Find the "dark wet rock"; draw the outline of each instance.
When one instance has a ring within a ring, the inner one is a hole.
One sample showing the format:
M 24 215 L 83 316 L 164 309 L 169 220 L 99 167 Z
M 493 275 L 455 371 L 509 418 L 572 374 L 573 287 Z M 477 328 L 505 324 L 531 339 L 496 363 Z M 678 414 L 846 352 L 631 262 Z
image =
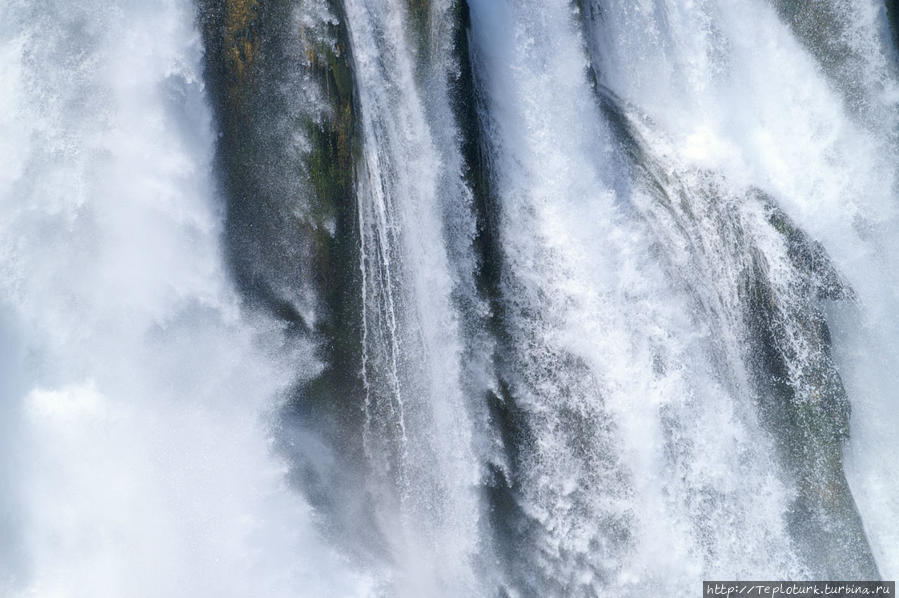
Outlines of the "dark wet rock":
M 206 51 L 207 79 L 219 129 L 217 159 L 225 201 L 227 255 L 238 287 L 248 302 L 282 321 L 295 337 L 306 339 L 314 348 L 319 369 L 298 376 L 293 396 L 280 414 L 278 444 L 291 463 L 291 475 L 313 505 L 331 514 L 330 527 L 355 526 L 355 537 L 375 544 L 379 541 L 371 526 L 371 512 L 356 481 L 362 462 L 361 425 L 361 316 L 355 176 L 361 148 L 351 50 L 341 3 L 336 0 L 200 0 L 199 15 Z M 361 545 L 344 547 L 349 555 L 364 550 Z

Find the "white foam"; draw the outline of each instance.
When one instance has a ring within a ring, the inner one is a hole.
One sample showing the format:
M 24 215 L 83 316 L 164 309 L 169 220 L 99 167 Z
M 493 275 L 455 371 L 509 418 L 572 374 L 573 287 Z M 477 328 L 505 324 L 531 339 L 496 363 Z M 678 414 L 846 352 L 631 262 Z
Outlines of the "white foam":
M 0 282 L 6 354 L 20 365 L 3 387 L 0 409 L 15 432 L 0 460 L 0 494 L 10 496 L 11 516 L 4 515 L 0 554 L 16 556 L 0 566 L 0 592 L 9 596 L 118 598 L 122 596 L 361 596 L 374 591 L 369 582 L 358 576 L 318 538 L 312 511 L 286 481 L 285 466 L 272 452 L 269 416 L 296 374 L 289 368 L 312 362 L 306 347 L 292 345 L 275 325 L 245 312 L 228 280 L 219 240 L 222 228 L 221 198 L 215 195 L 211 171 L 214 137 L 201 74 L 202 49 L 191 2 L 163 0 L 147 2 L 5 2 L 0 10 L 0 71 L 4 76 L 0 136 L 4 159 L 0 171 Z

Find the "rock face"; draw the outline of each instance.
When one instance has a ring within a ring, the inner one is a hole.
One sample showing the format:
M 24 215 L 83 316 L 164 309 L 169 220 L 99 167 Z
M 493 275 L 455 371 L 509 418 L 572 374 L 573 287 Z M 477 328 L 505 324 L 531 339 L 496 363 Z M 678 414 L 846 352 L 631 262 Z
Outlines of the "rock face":
M 293 397 L 282 412 L 281 425 L 289 431 L 280 436 L 281 449 L 290 454 L 295 480 L 318 508 L 355 509 L 359 501 L 345 496 L 355 491 L 349 480 L 360 465 L 359 425 L 360 297 L 358 290 L 358 232 L 354 186 L 358 157 L 357 108 L 347 30 L 340 2 L 329 0 L 226 0 L 222 2 L 201 0 L 199 15 L 205 41 L 207 78 L 220 132 L 217 155 L 226 205 L 226 246 L 236 282 L 251 305 L 264 310 L 285 324 L 290 337 L 313 348 L 315 365 L 299 372 Z M 334 513 L 335 528 L 344 520 L 365 521 L 365 514 Z M 309 458 L 308 443 L 327 447 L 325 457 Z M 319 422 L 315 430 L 295 428 L 310 421 Z
M 309 2 L 307 6 L 283 0 L 230 0 L 222 3 L 202 1 L 200 14 L 206 45 L 207 71 L 221 134 L 217 151 L 227 203 L 227 243 L 236 278 L 248 297 L 304 332 L 339 341 L 352 332 L 339 325 L 352 310 L 352 269 L 354 246 L 354 203 L 353 192 L 355 128 L 355 108 L 349 50 L 337 3 Z
M 239 283 L 253 299 L 312 333 L 327 330 L 340 306 L 325 296 L 341 288 L 340 255 L 352 247 L 355 110 L 348 44 L 338 5 L 319 2 L 297 3 L 281 0 L 230 0 L 222 3 L 202 2 L 200 13 L 206 45 L 207 70 L 221 133 L 218 155 L 227 199 L 227 233 L 232 262 Z
M 866 125 L 881 129 L 887 119 L 892 122 L 892 115 L 884 114 L 879 103 L 874 100 L 885 82 L 879 70 L 895 72 L 897 66 L 895 54 L 884 53 L 882 49 L 899 40 L 899 11 L 894 0 L 885 0 L 884 6 L 890 30 L 886 27 L 880 32 L 884 39 L 872 39 L 871 35 L 857 27 L 866 19 L 864 4 L 845 0 L 774 0 L 773 4 L 783 20 L 793 31 L 798 39 L 816 58 L 824 72 L 843 97 L 848 109 Z M 891 131 L 894 141 L 899 131 Z
M 821 299 L 848 300 L 852 298 L 851 290 L 845 287 L 822 247 L 809 239 L 769 199 L 762 197 L 769 222 L 783 236 L 789 260 L 797 273 L 805 273 L 791 282 L 795 287 L 786 300 L 775 295 L 776 283 L 772 282 L 764 256 L 756 255 L 745 282 L 746 319 L 750 336 L 750 350 L 755 352 L 754 375 L 763 422 L 773 433 L 797 484 L 797 495 L 789 523 L 799 546 L 819 577 L 841 571 L 849 571 L 860 579 L 876 579 L 878 575 L 855 504 L 843 473 L 842 449 L 848 436 L 850 404 L 830 351 L 830 333 L 820 303 Z M 825 545 L 832 547 L 825 555 L 816 548 Z
M 695 296 L 698 310 L 739 341 L 743 352 L 723 358 L 722 371 L 729 371 L 751 401 L 761 425 L 772 437 L 781 457 L 785 476 L 795 484 L 793 507 L 787 518 L 790 531 L 811 572 L 819 578 L 848 574 L 859 579 L 877 579 L 878 573 L 855 503 L 844 475 L 842 453 L 849 431 L 850 404 L 831 352 L 831 340 L 824 310 L 825 301 L 852 301 L 855 296 L 829 258 L 824 248 L 798 228 L 769 195 L 752 187 L 739 197 L 730 196 L 720 175 L 706 171 L 664 169 L 643 145 L 637 128 L 621 110 L 615 98 L 601 91 L 601 100 L 645 192 L 637 194 L 636 205 L 666 247 L 689 248 L 683 253 L 665 255 L 674 277 L 680 277 Z M 715 279 L 725 282 L 711 295 L 705 282 Z M 724 272 L 741 272 L 739 277 L 730 281 Z M 704 280 L 698 284 L 690 281 L 694 276 Z
M 894 46 L 897 52 L 899 52 L 899 4 L 897 4 L 896 0 L 886 0 L 885 4 L 888 18 L 890 23 Z

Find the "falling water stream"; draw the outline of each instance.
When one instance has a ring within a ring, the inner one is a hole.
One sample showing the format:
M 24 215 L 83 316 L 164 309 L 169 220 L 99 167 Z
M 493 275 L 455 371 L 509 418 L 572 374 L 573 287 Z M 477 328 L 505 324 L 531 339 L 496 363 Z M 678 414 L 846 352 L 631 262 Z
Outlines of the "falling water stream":
M 0 595 L 13 597 L 304 596 L 689 596 L 707 579 L 894 579 L 899 573 L 899 322 L 899 91 L 898 8 L 880 0 L 95 0 L 0 0 L 0 565 Z

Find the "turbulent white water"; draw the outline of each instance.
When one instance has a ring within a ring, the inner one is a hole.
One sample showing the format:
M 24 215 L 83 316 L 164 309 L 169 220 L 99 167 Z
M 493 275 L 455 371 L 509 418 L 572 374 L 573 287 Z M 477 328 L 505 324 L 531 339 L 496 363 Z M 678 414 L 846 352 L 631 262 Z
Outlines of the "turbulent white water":
M 365 449 L 375 468 L 379 495 L 382 487 L 395 487 L 397 496 L 382 498 L 386 508 L 377 513 L 400 567 L 395 587 L 401 595 L 475 595 L 479 592 L 469 562 L 476 550 L 478 510 L 475 489 L 478 479 L 462 385 L 462 347 L 457 316 L 451 304 L 453 282 L 446 249 L 442 243 L 441 201 L 458 203 L 467 200 L 458 173 L 447 182 L 441 169 L 447 167 L 438 136 L 431 133 L 422 96 L 416 91 L 413 57 L 404 33 L 403 9 L 378 2 L 350 1 L 346 3 L 362 114 L 364 157 L 358 191 L 363 314 L 363 383 L 365 387 Z
M 897 161 L 897 106 L 896 53 L 888 45 L 884 6 L 876 2 L 818 3 L 811 11 L 821 38 L 804 47 L 771 6 L 754 2 L 708 3 L 691 6 L 665 2 L 655 8 L 627 3 L 606 5 L 596 45 L 606 83 L 633 105 L 637 118 L 651 120 L 645 135 L 659 135 L 658 143 L 673 169 L 709 169 L 723 174 L 723 185 L 737 193 L 749 184 L 766 190 L 801 227 L 822 244 L 858 296 L 853 306 L 835 304 L 834 344 L 854 414 L 848 450 L 847 473 L 882 575 L 890 579 L 896 575 L 895 530 L 896 503 L 888 481 L 895 478 L 896 449 L 882 425 L 891 419 L 896 394 L 880 384 L 895 370 L 895 331 L 887 314 L 895 306 Z M 876 375 L 867 367 L 882 358 Z M 842 60 L 841 69 L 827 68 Z M 810 26 L 797 19 L 796 27 Z
M 770 447 L 737 395 L 741 381 L 718 377 L 713 360 L 715 348 L 710 324 L 692 315 L 689 300 L 661 271 L 649 231 L 632 217 L 628 191 L 618 182 L 612 140 L 583 70 L 582 45 L 567 3 L 515 10 L 492 3 L 472 3 L 474 31 L 487 40 L 496 40 L 509 22 L 517 24 L 507 40 L 529 39 L 531 43 L 481 46 L 491 78 L 489 111 L 495 114 L 504 219 L 501 241 L 508 265 L 510 311 L 529 315 L 515 321 L 513 393 L 532 421 L 538 444 L 523 462 L 523 507 L 537 526 L 538 565 L 548 581 L 589 593 L 589 588 L 657 584 L 689 591 L 691 581 L 706 573 L 798 575 L 788 538 L 776 515 L 784 504 L 786 490 L 772 469 Z M 715 533 L 724 525 L 745 530 L 737 537 Z M 563 106 L 547 111 L 557 97 L 567 98 Z
M 2 518 L 0 541 L 0 594 L 7 596 L 361 596 L 364 589 L 313 532 L 311 511 L 284 480 L 285 466 L 271 456 L 267 415 L 290 379 L 288 370 L 309 361 L 301 347 L 286 345 L 278 324 L 245 314 L 226 277 L 219 246 L 221 219 L 210 172 L 214 137 L 200 73 L 201 46 L 189 2 L 3 3 L 0 9 L 2 44 L 2 232 L 3 385 Z
M 510 596 L 690 595 L 703 579 L 895 578 L 899 573 L 898 325 L 893 315 L 899 307 L 899 68 L 885 4 L 875 0 L 535 0 L 151 1 L 85 2 L 0 0 L 0 576 L 2 596 Z M 309 157 L 317 152 L 350 160 L 336 176 Z M 238 49 L 214 50 L 219 32 Z M 352 182 L 348 192 L 335 192 L 339 175 Z

